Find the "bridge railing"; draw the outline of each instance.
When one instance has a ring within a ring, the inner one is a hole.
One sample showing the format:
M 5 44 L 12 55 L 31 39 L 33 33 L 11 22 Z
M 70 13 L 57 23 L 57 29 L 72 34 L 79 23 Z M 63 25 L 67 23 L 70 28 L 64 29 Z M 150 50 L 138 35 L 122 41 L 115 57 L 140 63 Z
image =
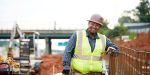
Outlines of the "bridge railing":
M 150 75 L 150 52 L 142 51 L 136 51 L 136 50 L 125 47 L 122 47 L 121 45 L 120 50 L 121 50 L 119 56 L 116 57 L 110 56 L 109 69 L 109 75 Z

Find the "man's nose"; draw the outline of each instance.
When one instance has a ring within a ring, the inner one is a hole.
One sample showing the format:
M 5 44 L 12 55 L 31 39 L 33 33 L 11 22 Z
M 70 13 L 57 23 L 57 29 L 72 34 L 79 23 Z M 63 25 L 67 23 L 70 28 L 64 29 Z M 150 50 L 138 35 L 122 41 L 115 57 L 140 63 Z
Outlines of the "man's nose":
M 97 28 L 97 26 L 95 25 L 92 26 L 95 28 Z

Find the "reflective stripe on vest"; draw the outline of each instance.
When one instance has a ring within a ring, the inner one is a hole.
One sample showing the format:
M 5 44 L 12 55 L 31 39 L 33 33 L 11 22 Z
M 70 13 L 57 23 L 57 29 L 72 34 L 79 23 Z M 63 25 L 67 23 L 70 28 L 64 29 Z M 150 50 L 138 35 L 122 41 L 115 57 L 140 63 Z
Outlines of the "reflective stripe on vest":
M 74 59 L 75 58 L 86 60 L 89 60 L 90 59 L 94 61 L 102 60 L 102 57 L 98 57 L 94 56 L 96 57 L 92 56 L 84 56 L 78 55 L 74 55 Z
M 106 46 L 106 41 L 104 36 L 99 34 L 98 34 L 102 40 L 102 50 L 105 50 Z
M 82 46 L 83 38 L 83 34 L 87 34 L 86 33 L 85 31 L 78 31 L 77 34 L 78 35 L 77 37 L 78 43 L 77 45 L 78 47 L 77 46 L 78 50 L 77 52 L 79 52 L 75 55 L 82 55 Z M 106 45 L 106 37 L 105 36 L 98 33 L 98 35 L 102 40 L 102 50 L 105 51 Z M 96 44 L 95 45 L 96 47 Z M 85 55 L 85 57 L 86 57 L 86 56 Z
M 78 48 L 77 46 L 78 50 L 78 53 L 76 54 L 81 55 L 82 53 L 82 43 L 83 39 L 82 41 L 83 37 L 82 39 L 83 34 L 81 30 L 80 32 L 76 32 L 78 33 L 76 34 L 80 36 L 77 36 L 78 44 Z
M 88 38 L 86 35 L 86 31 L 79 31 L 75 34 L 77 34 L 76 44 L 75 51 L 73 57 L 71 61 L 71 64 L 72 68 L 82 73 L 83 74 L 85 74 L 91 72 L 102 72 L 103 69 L 102 64 L 102 55 L 101 52 L 102 54 L 105 50 L 106 42 L 106 37 L 103 35 L 99 34 L 97 35 L 101 38 L 100 39 L 96 39 L 95 48 L 93 52 L 91 52 L 91 48 L 89 43 Z

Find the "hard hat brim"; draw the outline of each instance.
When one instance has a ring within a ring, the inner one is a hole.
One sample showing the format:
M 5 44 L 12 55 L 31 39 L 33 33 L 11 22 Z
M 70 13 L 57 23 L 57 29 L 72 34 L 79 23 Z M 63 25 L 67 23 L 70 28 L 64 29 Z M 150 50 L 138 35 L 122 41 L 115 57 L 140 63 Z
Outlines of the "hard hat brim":
M 103 25 L 103 24 L 99 22 L 91 20 L 86 20 L 90 22 L 90 21 L 93 22 L 100 24 L 102 27 Z

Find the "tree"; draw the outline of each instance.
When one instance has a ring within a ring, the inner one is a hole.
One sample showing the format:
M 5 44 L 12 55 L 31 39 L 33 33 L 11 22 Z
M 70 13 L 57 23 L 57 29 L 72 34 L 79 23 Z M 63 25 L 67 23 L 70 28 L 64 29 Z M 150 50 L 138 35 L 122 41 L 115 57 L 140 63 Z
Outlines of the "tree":
M 110 35 L 108 34 L 110 30 L 107 25 L 109 24 L 107 20 L 104 20 L 103 25 L 98 32 L 102 34 L 105 34 L 106 36 Z
M 138 4 L 140 5 L 136 7 L 137 12 L 134 13 L 138 16 L 139 19 L 139 22 L 150 22 L 150 4 L 148 0 L 141 0 L 140 4 Z
M 143 22 L 147 23 L 145 22 L 150 22 L 150 4 L 148 0 L 141 0 L 141 1 L 138 6 L 134 9 L 130 11 L 127 11 L 127 10 L 123 12 L 124 15 L 118 19 L 118 21 L 120 24 L 125 23 L 134 23 Z
M 119 18 L 118 21 L 120 24 L 126 23 L 130 23 L 137 22 L 129 16 L 123 16 Z
M 118 20 L 118 21 L 120 24 L 127 23 L 136 23 L 137 21 L 137 16 L 134 15 L 135 11 L 131 10 L 132 11 L 125 10 L 122 15 L 124 16 L 121 16 Z
M 114 38 L 114 37 L 118 37 L 124 35 L 126 35 L 128 33 L 127 28 L 122 25 L 124 24 L 122 24 L 117 26 L 112 30 L 110 31 L 109 35 Z

